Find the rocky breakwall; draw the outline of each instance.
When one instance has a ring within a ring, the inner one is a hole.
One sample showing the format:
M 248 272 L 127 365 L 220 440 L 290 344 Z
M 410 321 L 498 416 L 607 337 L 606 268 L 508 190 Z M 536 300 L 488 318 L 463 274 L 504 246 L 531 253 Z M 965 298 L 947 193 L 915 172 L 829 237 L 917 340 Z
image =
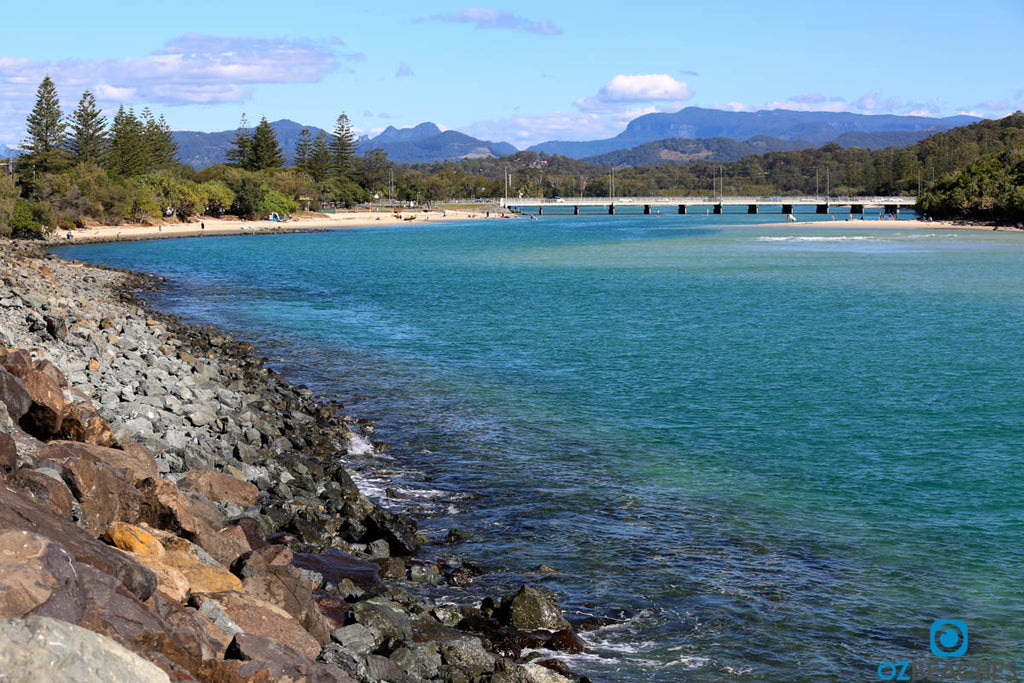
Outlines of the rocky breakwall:
M 0 671 L 8 681 L 32 681 L 71 675 L 82 681 L 481 681 L 530 683 L 581 680 L 556 659 L 537 658 L 536 649 L 577 652 L 584 648 L 550 592 L 526 585 L 514 595 L 462 607 L 432 605 L 408 591 L 408 581 L 472 582 L 470 567 L 431 567 L 414 558 L 420 544 L 414 519 L 380 507 L 359 492 L 347 468 L 368 440 L 368 429 L 275 377 L 247 348 L 212 329 L 197 329 L 144 309 L 129 292 L 144 282 L 123 273 L 71 263 L 4 243 L 0 248 L 0 639 Z

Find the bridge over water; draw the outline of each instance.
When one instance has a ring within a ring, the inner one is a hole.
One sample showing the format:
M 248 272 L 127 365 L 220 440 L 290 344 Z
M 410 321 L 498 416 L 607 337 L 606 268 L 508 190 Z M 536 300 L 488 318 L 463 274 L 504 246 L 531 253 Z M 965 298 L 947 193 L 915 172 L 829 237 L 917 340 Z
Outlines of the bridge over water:
M 703 208 L 706 214 L 737 213 L 736 208 L 742 207 L 739 212 L 757 214 L 766 209 L 786 214 L 795 213 L 798 207 L 813 207 L 816 214 L 828 214 L 832 207 L 849 207 L 851 215 L 862 215 L 866 208 L 877 209 L 886 214 L 897 214 L 902 210 L 913 209 L 916 197 L 886 196 L 827 197 L 815 196 L 798 197 L 688 196 L 683 197 L 639 197 L 605 198 L 595 197 L 573 198 L 511 198 L 500 201 L 505 208 L 526 212 L 547 213 L 570 213 L 579 216 L 583 207 L 604 207 L 609 215 L 614 215 L 618 209 L 629 207 L 642 207 L 643 214 L 650 214 L 655 210 L 660 212 L 662 207 L 670 208 L 681 215 Z

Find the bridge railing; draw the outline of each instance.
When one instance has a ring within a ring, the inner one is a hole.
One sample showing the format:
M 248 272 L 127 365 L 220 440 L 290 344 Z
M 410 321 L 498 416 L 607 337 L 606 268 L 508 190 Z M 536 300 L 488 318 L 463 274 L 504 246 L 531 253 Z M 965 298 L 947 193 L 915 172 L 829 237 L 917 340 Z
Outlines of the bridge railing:
M 668 197 L 610 197 L 550 198 L 528 197 L 507 199 L 507 206 L 547 206 L 570 205 L 675 205 L 684 204 L 688 205 L 747 204 L 779 204 L 882 205 L 910 206 L 916 203 L 916 197 L 898 196 L 724 196 L 690 196 Z M 505 200 L 500 198 L 499 203 L 506 206 Z

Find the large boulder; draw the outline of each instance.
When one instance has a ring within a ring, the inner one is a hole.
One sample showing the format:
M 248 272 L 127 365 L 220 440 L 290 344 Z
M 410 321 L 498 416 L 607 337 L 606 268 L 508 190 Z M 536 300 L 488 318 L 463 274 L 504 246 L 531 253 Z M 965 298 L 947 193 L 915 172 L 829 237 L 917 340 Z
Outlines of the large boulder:
M 555 595 L 549 590 L 542 587 L 524 585 L 513 595 L 503 600 L 500 611 L 503 617 L 503 621 L 514 628 L 523 630 L 542 629 L 557 631 L 571 628 L 570 624 L 564 617 L 560 606 Z
M 177 483 L 180 488 L 200 494 L 213 502 L 231 502 L 244 508 L 255 504 L 259 495 L 259 489 L 254 485 L 223 473 L 209 470 L 191 470 L 184 473 Z
M 68 457 L 83 457 L 88 459 L 101 461 L 125 473 L 130 483 L 134 485 L 143 480 L 158 475 L 155 457 L 150 450 L 141 444 L 131 442 L 124 444 L 124 449 L 112 448 L 94 444 L 63 440 L 65 441 L 52 441 L 47 444 L 42 457 L 60 461 Z
M 245 633 L 260 635 L 279 641 L 291 647 L 307 658 L 316 659 L 322 646 L 312 635 L 308 633 L 296 619 L 282 609 L 268 602 L 244 593 L 234 592 L 220 592 L 201 596 L 201 598 L 216 601 L 233 622 Z
M 227 526 L 224 516 L 212 505 L 190 498 L 171 481 L 157 477 L 144 480 L 138 484 L 145 498 L 139 519 L 154 527 L 171 531 L 199 545 L 222 564 L 229 565 L 236 557 L 250 549 L 231 533 L 221 533 Z
M 6 433 L 0 433 L 0 478 L 5 478 L 14 472 L 17 466 L 17 447 L 16 443 L 12 437 Z
M 31 399 L 31 404 L 28 411 L 20 420 L 20 424 L 25 431 L 41 440 L 47 440 L 58 434 L 66 406 L 63 390 L 55 380 L 41 372 L 33 369 L 20 376 L 23 387 Z
M 77 683 L 169 683 L 169 676 L 157 666 L 108 638 L 81 627 L 56 619 L 34 616 L 23 619 L 0 619 L 0 670 L 7 681 L 73 680 Z
M 275 681 L 294 680 L 316 681 L 320 683 L 348 683 L 353 681 L 347 674 L 336 667 L 310 660 L 288 645 L 264 636 L 244 633 L 240 633 L 235 635 L 225 654 L 225 659 L 260 663 L 269 670 Z
M 11 477 L 11 485 L 30 495 L 34 500 L 54 513 L 67 520 L 71 521 L 75 502 L 73 495 L 67 485 L 56 470 L 43 468 L 42 470 L 22 468 Z
M 31 531 L 48 538 L 65 548 L 78 563 L 89 565 L 116 578 L 139 600 L 147 600 L 155 589 L 156 583 L 153 573 L 132 560 L 126 554 L 91 537 L 83 529 L 72 522 L 59 517 L 29 498 L 0 485 L 0 529 L 17 529 Z
M 65 548 L 47 538 L 31 532 L 22 530 L 0 530 L 0 617 L 23 617 L 27 615 L 48 616 L 74 623 L 79 621 L 84 613 L 85 603 L 79 576 L 72 557 Z
M 416 529 L 416 521 L 408 515 L 394 513 L 377 505 L 365 519 L 367 531 L 362 540 L 368 542 L 381 538 L 387 542 L 392 555 L 399 556 L 408 556 L 414 554 L 420 547 L 415 537 Z
M 200 670 L 205 653 L 213 651 L 213 647 L 204 637 L 204 630 L 197 624 L 195 629 L 182 629 L 180 624 L 169 623 L 157 610 L 151 609 L 126 590 L 116 579 L 88 566 L 81 566 L 82 583 L 86 600 L 86 608 L 80 624 L 85 627 L 109 637 L 130 649 L 157 663 L 168 672 L 180 668 L 191 672 Z M 165 609 L 169 607 L 169 600 L 160 603 Z M 161 600 L 160 593 L 155 593 L 154 601 Z
M 60 426 L 58 436 L 63 439 L 106 447 L 115 446 L 116 438 L 110 426 L 90 403 L 84 402 L 77 402 L 66 407 Z
M 100 459 L 91 449 L 97 447 L 64 442 L 48 445 L 43 452 L 43 457 L 61 465 L 64 480 L 77 500 L 83 517 L 81 521 L 94 537 L 99 537 L 114 520 L 133 522 L 138 521 L 144 498 L 123 475 L 121 471 Z
M 376 563 L 354 558 L 344 552 L 332 549 L 324 553 L 295 553 L 292 562 L 294 566 L 314 572 L 322 576 L 327 585 L 338 585 L 347 579 L 363 590 L 373 594 L 383 591 L 384 585 L 380 578 L 380 566 Z
M 3 403 L 11 419 L 18 423 L 31 407 L 32 400 L 19 378 L 0 366 L 0 403 Z

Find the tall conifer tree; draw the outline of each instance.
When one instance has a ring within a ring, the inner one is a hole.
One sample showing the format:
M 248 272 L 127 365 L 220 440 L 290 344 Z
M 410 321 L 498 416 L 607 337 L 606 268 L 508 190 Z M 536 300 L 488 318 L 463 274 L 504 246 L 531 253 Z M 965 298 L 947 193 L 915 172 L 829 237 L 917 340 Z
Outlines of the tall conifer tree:
M 252 135 L 249 129 L 246 116 L 243 112 L 240 122 L 239 127 L 226 154 L 227 159 L 235 165 L 246 169 L 250 154 L 250 149 L 252 142 Z
M 127 109 L 121 104 L 113 120 L 110 133 L 110 142 L 105 158 L 105 164 L 107 169 L 116 174 L 126 177 L 133 177 L 144 173 L 149 165 L 149 155 L 146 149 L 144 137 L 144 125 L 134 114 L 132 109 Z
M 296 143 L 294 159 L 294 166 L 299 169 L 308 172 L 307 166 L 312 149 L 312 140 L 309 129 L 304 128 L 300 132 L 298 139 Z
M 57 89 L 48 74 L 38 87 L 36 103 L 26 122 L 28 137 L 23 146 L 27 153 L 22 160 L 22 165 L 32 165 L 37 171 L 44 172 L 56 170 L 67 164 L 64 149 L 66 138 L 66 126 L 61 109 Z
M 67 142 L 67 148 L 75 162 L 84 162 L 98 164 L 102 162 L 107 146 L 107 126 L 106 119 L 97 108 L 95 99 L 91 91 L 87 90 L 83 93 L 78 105 L 71 118 L 70 124 L 71 132 Z
M 279 168 L 284 165 L 284 157 L 273 129 L 264 116 L 253 133 L 247 163 L 243 166 L 248 170 L 259 170 Z
M 307 164 L 307 171 L 312 177 L 315 182 L 319 183 L 325 180 L 331 172 L 332 158 L 330 148 L 326 133 L 321 131 L 314 140 Z
M 340 179 L 352 179 L 354 172 L 354 161 L 356 149 L 355 136 L 346 114 L 342 113 L 338 116 L 331 140 L 332 172 Z

